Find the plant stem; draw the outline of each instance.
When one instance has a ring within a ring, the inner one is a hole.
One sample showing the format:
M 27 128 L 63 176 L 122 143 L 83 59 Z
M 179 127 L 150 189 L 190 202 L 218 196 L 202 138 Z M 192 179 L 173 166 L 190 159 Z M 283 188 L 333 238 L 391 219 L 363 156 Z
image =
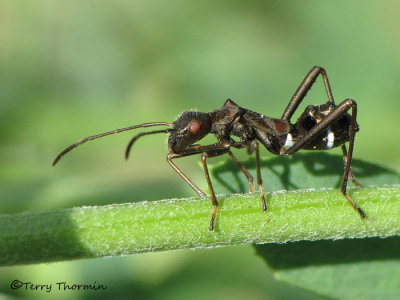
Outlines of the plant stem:
M 36 263 L 85 258 L 111 256 L 186 248 L 198 248 L 261 243 L 282 243 L 290 241 L 373 237 L 386 237 L 400 234 L 400 185 L 351 189 L 349 193 L 366 214 L 366 219 L 361 219 L 337 189 L 309 190 L 299 190 L 291 192 L 277 192 L 266 195 L 268 206 L 267 212 L 262 212 L 259 194 L 240 194 L 225 196 L 218 196 L 220 207 L 214 233 L 208 230 L 212 207 L 210 199 L 176 199 L 92 207 L 83 207 L 31 213 L 27 212 L 17 214 L 0 216 L 0 265 L 10 265 Z

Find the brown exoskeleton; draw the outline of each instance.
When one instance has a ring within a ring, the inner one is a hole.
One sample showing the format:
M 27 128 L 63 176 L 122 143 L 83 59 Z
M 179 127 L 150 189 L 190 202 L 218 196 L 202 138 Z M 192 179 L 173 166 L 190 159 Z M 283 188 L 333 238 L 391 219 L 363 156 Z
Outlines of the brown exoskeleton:
M 127 159 L 134 142 L 141 136 L 156 133 L 169 133 L 168 142 L 169 152 L 166 159 L 170 165 L 190 186 L 200 197 L 206 197 L 205 193 L 194 184 L 174 163 L 174 159 L 201 153 L 203 166 L 211 197 L 214 208 L 211 218 L 209 229 L 213 230 L 218 208 L 218 202 L 210 178 L 207 166 L 207 158 L 221 155 L 227 153 L 243 172 L 250 184 L 250 193 L 255 191 L 253 177 L 231 152 L 230 148 L 245 148 L 248 154 L 256 153 L 257 182 L 259 187 L 263 212 L 267 209 L 260 170 L 260 164 L 259 143 L 263 144 L 271 153 L 283 156 L 289 156 L 301 149 L 316 150 L 327 150 L 341 145 L 345 167 L 341 183 L 341 192 L 363 219 L 364 213 L 346 192 L 348 179 L 352 180 L 355 185 L 360 186 L 352 172 L 351 165 L 355 135 L 359 128 L 356 121 L 357 111 L 357 105 L 355 101 L 349 98 L 337 105 L 335 104 L 326 72 L 322 67 L 313 67 L 305 78 L 293 96 L 280 119 L 271 118 L 239 106 L 230 99 L 226 100 L 222 108 L 207 113 L 192 111 L 188 111 L 181 113 L 173 123 L 161 122 L 146 123 L 116 130 L 85 138 L 70 146 L 60 153 L 53 162 L 53 166 L 67 153 L 79 145 L 91 140 L 108 135 L 138 128 L 163 125 L 169 128 L 140 133 L 131 139 L 127 147 L 125 155 Z M 305 110 L 294 124 L 290 123 L 291 117 L 317 78 L 321 73 L 328 97 L 327 103 L 316 106 L 307 106 Z M 196 143 L 210 133 L 215 135 L 219 142 L 209 145 L 201 145 Z M 349 142 L 349 152 L 346 148 L 345 142 Z M 233 140 L 232 136 L 238 137 L 238 141 Z M 346 112 L 351 108 L 351 115 Z

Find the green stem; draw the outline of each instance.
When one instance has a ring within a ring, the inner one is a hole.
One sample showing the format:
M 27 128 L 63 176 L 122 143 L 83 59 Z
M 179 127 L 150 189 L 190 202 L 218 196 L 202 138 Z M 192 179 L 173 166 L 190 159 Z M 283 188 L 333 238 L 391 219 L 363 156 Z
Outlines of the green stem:
M 350 194 L 367 215 L 366 219 L 360 219 L 358 213 L 354 211 L 337 189 L 313 190 L 303 190 L 267 194 L 268 211 L 262 212 L 258 194 L 240 194 L 218 197 L 220 208 L 214 232 L 209 232 L 208 227 L 212 210 L 211 200 L 207 199 L 176 199 L 118 205 L 111 205 L 96 207 L 84 207 L 32 213 L 24 213 L 0 216 L 0 265 L 11 265 L 46 262 L 73 259 L 121 255 L 186 248 L 196 248 L 259 243 L 279 243 L 291 241 L 375 237 L 386 237 L 400 234 L 400 184 L 391 186 L 350 189 Z

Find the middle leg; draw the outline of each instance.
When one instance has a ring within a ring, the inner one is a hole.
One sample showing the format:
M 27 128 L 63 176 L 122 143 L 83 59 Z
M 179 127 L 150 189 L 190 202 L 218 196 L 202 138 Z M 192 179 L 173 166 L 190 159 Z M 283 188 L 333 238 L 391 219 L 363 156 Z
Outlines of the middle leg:
M 254 193 L 255 191 L 254 181 L 253 177 L 246 168 L 236 157 L 229 149 L 228 153 L 232 159 L 241 170 L 244 174 L 249 182 L 250 188 L 249 186 L 249 191 L 250 193 Z
M 256 162 L 257 176 L 257 180 L 259 187 L 260 193 L 260 197 L 262 201 L 262 210 L 266 212 L 267 208 L 262 181 L 261 173 L 260 168 L 260 159 L 259 148 L 259 144 L 256 140 L 255 142 L 254 149 L 255 149 L 256 157 Z

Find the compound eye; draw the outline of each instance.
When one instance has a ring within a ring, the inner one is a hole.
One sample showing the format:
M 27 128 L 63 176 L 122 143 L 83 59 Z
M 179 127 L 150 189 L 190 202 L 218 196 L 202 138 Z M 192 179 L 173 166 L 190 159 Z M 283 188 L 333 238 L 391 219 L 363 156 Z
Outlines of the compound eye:
M 196 133 L 200 131 L 201 125 L 199 121 L 198 120 L 194 120 L 190 123 L 189 127 L 189 131 L 192 133 Z

